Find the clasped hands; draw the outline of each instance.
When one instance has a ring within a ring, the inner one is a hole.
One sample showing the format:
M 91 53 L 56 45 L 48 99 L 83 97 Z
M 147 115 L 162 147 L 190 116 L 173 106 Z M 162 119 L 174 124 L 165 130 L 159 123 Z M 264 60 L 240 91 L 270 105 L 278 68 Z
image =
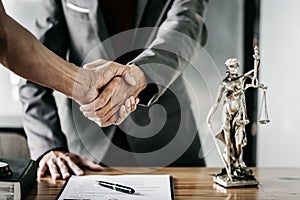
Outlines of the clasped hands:
M 98 124 L 99 126 L 103 127 L 115 124 L 115 125 L 119 125 L 129 114 L 135 110 L 139 100 L 137 97 L 140 92 L 146 87 L 146 80 L 143 72 L 139 67 L 134 64 L 130 66 L 121 64 L 111 61 L 101 59 L 84 65 L 82 70 L 79 74 L 79 76 L 84 76 L 85 83 L 85 87 L 78 87 L 74 86 L 74 93 L 76 97 L 75 99 L 81 104 L 80 110 L 83 112 L 84 116 Z M 78 91 L 80 88 L 84 88 L 83 91 Z

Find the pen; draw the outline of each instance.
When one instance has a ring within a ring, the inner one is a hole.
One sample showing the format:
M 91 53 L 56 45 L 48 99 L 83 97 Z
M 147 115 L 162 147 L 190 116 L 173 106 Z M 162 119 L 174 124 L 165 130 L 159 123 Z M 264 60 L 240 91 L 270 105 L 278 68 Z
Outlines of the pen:
M 120 184 L 111 183 L 103 181 L 97 181 L 99 185 L 107 188 L 115 190 L 121 192 L 129 194 L 134 194 L 135 192 L 135 190 L 134 189 L 127 186 L 119 185 Z

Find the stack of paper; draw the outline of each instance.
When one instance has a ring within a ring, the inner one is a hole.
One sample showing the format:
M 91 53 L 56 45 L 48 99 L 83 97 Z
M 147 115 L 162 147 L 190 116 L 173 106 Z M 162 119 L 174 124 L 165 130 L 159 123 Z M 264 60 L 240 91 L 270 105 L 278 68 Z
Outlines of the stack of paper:
M 65 185 L 59 196 L 58 200 L 69 199 L 92 200 L 107 199 L 130 200 L 173 200 L 173 188 L 172 177 L 168 175 L 89 175 L 87 176 L 72 176 Z M 135 194 L 128 194 L 116 191 L 99 185 L 97 181 L 103 181 L 113 183 L 130 187 L 135 190 Z

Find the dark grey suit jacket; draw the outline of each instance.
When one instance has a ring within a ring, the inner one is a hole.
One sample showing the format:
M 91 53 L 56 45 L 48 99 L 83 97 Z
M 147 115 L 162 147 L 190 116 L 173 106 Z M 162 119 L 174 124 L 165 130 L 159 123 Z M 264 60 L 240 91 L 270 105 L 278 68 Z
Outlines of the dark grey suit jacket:
M 140 29 L 134 29 L 110 38 L 104 20 L 100 9 L 98 0 L 43 0 L 38 12 L 35 35 L 51 50 L 60 56 L 79 66 L 99 58 L 114 60 L 121 55 L 126 54 L 126 61 L 135 63 L 143 69 L 149 81 L 156 84 L 148 88 L 140 95 L 143 106 L 139 106 L 137 110 L 118 127 L 114 126 L 102 128 L 85 118 L 79 110 L 79 106 L 71 100 L 66 98 L 57 103 L 53 95 L 53 91 L 25 80 L 20 87 L 20 95 L 24 110 L 24 126 L 27 136 L 32 158 L 37 159 L 51 149 L 64 149 L 109 165 L 165 166 L 169 165 L 186 166 L 202 166 L 206 164 L 201 156 L 201 145 L 190 106 L 190 101 L 181 76 L 183 70 L 190 65 L 188 61 L 194 53 L 195 46 L 202 44 L 206 41 L 206 30 L 204 25 L 203 16 L 206 0 L 137 0 L 135 27 Z M 112 49 L 111 43 L 125 38 L 130 41 L 130 45 L 123 49 Z

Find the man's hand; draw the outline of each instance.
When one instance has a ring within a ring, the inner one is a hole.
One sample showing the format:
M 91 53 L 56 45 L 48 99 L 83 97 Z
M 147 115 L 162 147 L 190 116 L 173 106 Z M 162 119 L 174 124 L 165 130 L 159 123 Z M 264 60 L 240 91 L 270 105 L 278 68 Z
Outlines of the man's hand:
M 128 82 L 125 77 L 116 77 L 108 84 L 97 98 L 92 102 L 88 104 L 81 106 L 81 110 L 85 116 L 96 121 L 99 126 L 103 127 L 108 126 L 114 124 L 120 124 L 125 118 L 129 113 L 135 110 L 136 106 L 133 106 L 140 100 L 136 99 L 138 95 L 146 86 L 146 79 L 142 70 L 137 66 L 133 65 L 127 73 L 131 74 L 137 84 L 133 85 L 128 84 Z M 113 64 L 117 65 L 122 66 L 121 64 L 115 63 Z
M 49 172 L 53 181 L 61 178 L 65 179 L 69 178 L 71 174 L 80 175 L 84 175 L 84 171 L 80 167 L 85 167 L 89 169 L 99 171 L 103 169 L 101 166 L 86 158 L 70 153 L 62 151 L 56 150 L 49 152 L 43 156 L 39 163 L 39 168 L 37 173 L 38 179 L 46 175 L 47 172 Z
M 86 84 L 81 86 L 82 82 L 75 82 L 73 96 L 80 104 L 86 104 L 92 102 L 95 98 L 99 96 L 99 90 L 109 83 L 114 77 L 123 77 L 127 84 L 134 86 L 136 85 L 136 82 L 129 72 L 130 68 L 129 66 L 119 64 L 111 61 L 107 61 L 103 59 L 100 59 L 93 62 L 84 65 L 82 69 L 78 72 L 78 79 L 82 80 Z

